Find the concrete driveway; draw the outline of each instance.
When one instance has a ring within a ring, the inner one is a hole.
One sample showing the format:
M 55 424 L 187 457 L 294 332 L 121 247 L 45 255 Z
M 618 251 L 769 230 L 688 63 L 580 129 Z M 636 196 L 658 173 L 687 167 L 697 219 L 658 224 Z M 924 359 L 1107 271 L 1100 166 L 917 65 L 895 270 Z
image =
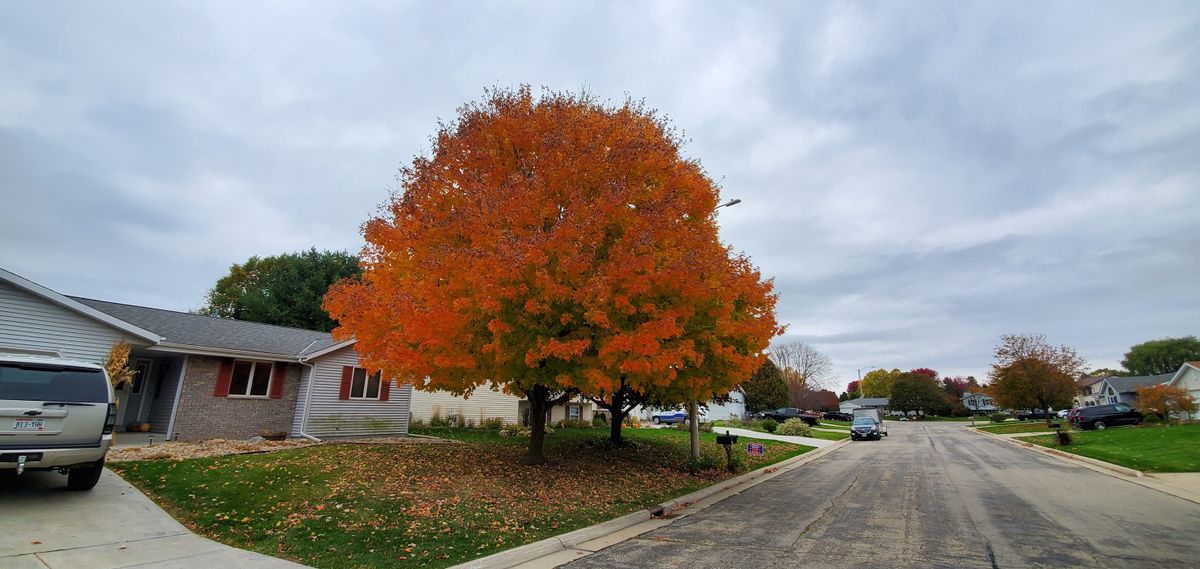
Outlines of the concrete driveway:
M 674 522 L 570 563 L 575 568 L 674 567 L 769 569 L 791 567 L 981 568 L 1072 567 L 1193 568 L 1200 557 L 1200 543 L 1194 533 L 1200 525 L 1200 508 L 1195 503 L 966 430 L 961 424 L 932 423 L 889 423 L 890 436 L 880 441 L 854 442 L 832 454 L 771 479 Z
M 226 567 L 276 569 L 305 567 L 294 563 L 231 547 L 197 536 L 176 521 L 139 491 L 111 472 L 105 471 L 98 485 L 90 492 L 72 492 L 65 489 L 66 477 L 54 472 L 30 472 L 14 480 L 0 479 L 0 567 L 7 569 L 86 568 L 90 569 L 139 568 L 222 569 Z

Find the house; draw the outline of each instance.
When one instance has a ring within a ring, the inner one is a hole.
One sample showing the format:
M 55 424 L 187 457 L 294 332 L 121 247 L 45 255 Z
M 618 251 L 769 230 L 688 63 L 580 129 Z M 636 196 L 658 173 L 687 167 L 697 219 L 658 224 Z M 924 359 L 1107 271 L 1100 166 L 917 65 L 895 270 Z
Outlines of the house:
M 981 392 L 975 393 L 967 392 L 962 397 L 962 402 L 965 408 L 976 413 L 984 413 L 989 414 L 995 412 L 998 408 L 995 406 L 993 398 L 986 394 Z
M 1123 403 L 1135 407 L 1137 406 L 1137 388 L 1147 386 L 1162 384 L 1170 381 L 1175 373 L 1154 375 L 1122 377 L 1117 376 L 1105 378 L 1100 385 L 1099 394 L 1104 404 Z
M 434 391 L 414 390 L 411 408 L 412 421 L 428 422 L 436 417 L 446 419 L 461 417 L 466 421 L 479 424 L 485 419 L 498 417 L 511 424 L 529 424 L 529 402 L 519 396 L 505 393 L 499 385 L 480 386 L 468 397 L 456 396 L 449 392 L 440 390 Z M 547 414 L 547 420 L 550 425 L 563 420 L 592 421 L 596 411 L 593 403 L 580 396 L 565 403 L 552 407 Z
M 66 296 L 0 268 L 0 350 L 56 352 L 65 357 L 100 363 L 114 344 L 123 341 L 133 346 L 129 366 L 136 371 L 135 378 L 118 389 L 118 430 L 135 423 L 149 423 L 151 432 L 173 439 L 247 438 L 265 433 L 314 438 L 371 435 L 407 435 L 412 387 L 383 381 L 360 366 L 352 341 L 338 343 L 329 333 L 220 318 L 86 298 Z
M 1200 361 L 1193 361 L 1182 364 L 1179 370 L 1174 373 L 1167 385 L 1181 387 L 1189 392 L 1196 401 L 1200 402 Z M 1190 420 L 1191 418 L 1188 413 L 1183 413 L 1183 419 Z
M 852 414 L 854 409 L 867 408 L 872 408 L 879 409 L 882 414 L 887 407 L 889 402 L 888 398 L 875 398 L 861 397 L 854 399 L 848 400 L 840 403 L 839 410 L 844 413 Z
M 1106 398 L 1102 392 L 1104 387 L 1103 381 L 1113 376 L 1085 376 L 1076 382 L 1076 394 L 1073 400 L 1073 407 L 1076 408 L 1088 407 L 1107 403 Z

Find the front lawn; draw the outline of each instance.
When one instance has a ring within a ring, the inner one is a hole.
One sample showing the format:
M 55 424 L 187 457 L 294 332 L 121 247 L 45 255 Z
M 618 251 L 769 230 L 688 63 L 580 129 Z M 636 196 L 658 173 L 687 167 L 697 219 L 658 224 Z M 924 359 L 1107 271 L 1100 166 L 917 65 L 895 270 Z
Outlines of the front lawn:
M 1053 433 L 1055 429 L 1048 428 L 1044 422 L 1028 423 L 1006 423 L 1002 424 L 994 423 L 984 425 L 976 427 L 977 429 L 997 434 L 1033 433 L 1038 432 Z M 1069 427 L 1064 423 L 1060 423 L 1063 429 L 1067 429 Z
M 1112 428 L 1101 431 L 1072 432 L 1074 443 L 1068 446 L 1058 447 L 1053 436 L 1040 436 L 1023 439 L 1029 442 L 1147 472 L 1200 472 L 1200 423 L 1186 425 Z
M 528 439 L 501 437 L 495 431 L 464 429 L 425 429 L 425 433 L 463 440 L 465 444 L 327 444 L 270 453 L 181 460 L 149 460 L 111 464 L 112 469 L 140 488 L 192 530 L 224 543 L 322 568 L 407 566 L 443 567 L 611 519 L 687 493 L 732 476 L 720 468 L 693 474 L 688 469 L 688 432 L 665 429 L 627 429 L 625 433 L 635 446 L 613 450 L 597 444 L 607 430 L 561 429 L 546 438 L 548 464 L 532 468 L 518 463 Z M 765 445 L 765 456 L 752 457 L 735 447 L 751 468 L 762 467 L 810 451 L 811 447 L 776 442 Z M 702 433 L 703 454 L 708 458 L 725 457 L 712 433 Z

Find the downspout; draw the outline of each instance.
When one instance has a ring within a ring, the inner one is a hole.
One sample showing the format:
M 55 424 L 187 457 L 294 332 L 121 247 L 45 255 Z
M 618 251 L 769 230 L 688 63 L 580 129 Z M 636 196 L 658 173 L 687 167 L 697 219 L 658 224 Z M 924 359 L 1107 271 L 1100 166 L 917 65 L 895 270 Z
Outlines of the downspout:
M 303 438 L 310 440 L 321 444 L 322 440 L 304 431 L 307 427 L 309 412 L 311 404 L 311 397 L 315 380 L 315 364 L 308 364 L 302 357 L 299 361 L 300 365 L 308 367 L 309 375 L 309 383 L 304 398 L 304 408 L 301 419 L 300 429 L 298 435 Z
M 187 355 L 182 356 L 183 362 L 179 374 L 179 379 L 176 387 L 176 391 L 166 434 L 168 440 L 174 440 L 175 434 L 173 430 L 176 420 L 177 412 L 183 389 L 188 365 L 191 356 Z

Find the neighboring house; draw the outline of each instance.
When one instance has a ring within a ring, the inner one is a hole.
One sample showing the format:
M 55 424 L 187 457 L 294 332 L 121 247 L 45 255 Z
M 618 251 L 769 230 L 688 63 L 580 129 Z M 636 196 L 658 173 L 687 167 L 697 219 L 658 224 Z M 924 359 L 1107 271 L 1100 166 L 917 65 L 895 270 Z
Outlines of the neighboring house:
M 1110 377 L 1116 376 L 1086 376 L 1076 382 L 1076 394 L 1073 400 L 1073 407 L 1078 408 L 1087 407 L 1099 405 L 1107 403 L 1107 399 L 1103 391 L 1105 386 L 1103 382 Z
M 1115 377 L 1105 378 L 1101 384 L 1100 394 L 1105 404 L 1123 403 L 1137 408 L 1137 388 L 1147 386 L 1162 384 L 1170 381 L 1175 373 L 1162 374 L 1145 376 Z
M 866 408 L 872 408 L 879 409 L 882 413 L 888 406 L 888 398 L 875 398 L 862 397 L 854 399 L 848 400 L 840 403 L 839 408 L 842 413 L 853 413 L 853 409 Z
M 133 347 L 130 366 L 137 371 L 134 379 L 118 390 L 118 430 L 132 423 L 150 423 L 151 432 L 173 439 L 245 438 L 266 433 L 281 433 L 294 436 L 406 435 L 412 386 L 382 383 L 377 375 L 369 377 L 359 365 L 352 341 L 336 343 L 329 333 L 248 322 L 63 295 L 0 268 L 0 349 L 52 351 L 69 358 L 102 363 L 112 345 L 123 340 Z
M 1189 392 L 1197 402 L 1200 402 L 1200 361 L 1195 361 L 1182 364 L 1179 370 L 1174 373 L 1168 384 L 1172 386 L 1181 387 Z M 1182 413 L 1183 420 L 1190 420 L 1191 416 L 1187 413 Z
M 414 390 L 411 411 L 413 421 L 428 422 L 436 416 L 445 419 L 460 417 L 477 425 L 485 419 L 497 417 L 503 419 L 505 423 L 520 424 L 529 424 L 529 402 L 518 396 L 505 393 L 497 385 L 480 386 L 468 397 L 456 396 L 443 390 L 431 391 Z M 592 421 L 595 411 L 594 404 L 580 397 L 551 408 L 546 416 L 550 424 L 563 420 L 573 420 Z
M 999 409 L 995 406 L 993 398 L 983 393 L 972 393 L 968 392 L 963 395 L 962 402 L 966 409 L 979 413 L 992 413 Z

